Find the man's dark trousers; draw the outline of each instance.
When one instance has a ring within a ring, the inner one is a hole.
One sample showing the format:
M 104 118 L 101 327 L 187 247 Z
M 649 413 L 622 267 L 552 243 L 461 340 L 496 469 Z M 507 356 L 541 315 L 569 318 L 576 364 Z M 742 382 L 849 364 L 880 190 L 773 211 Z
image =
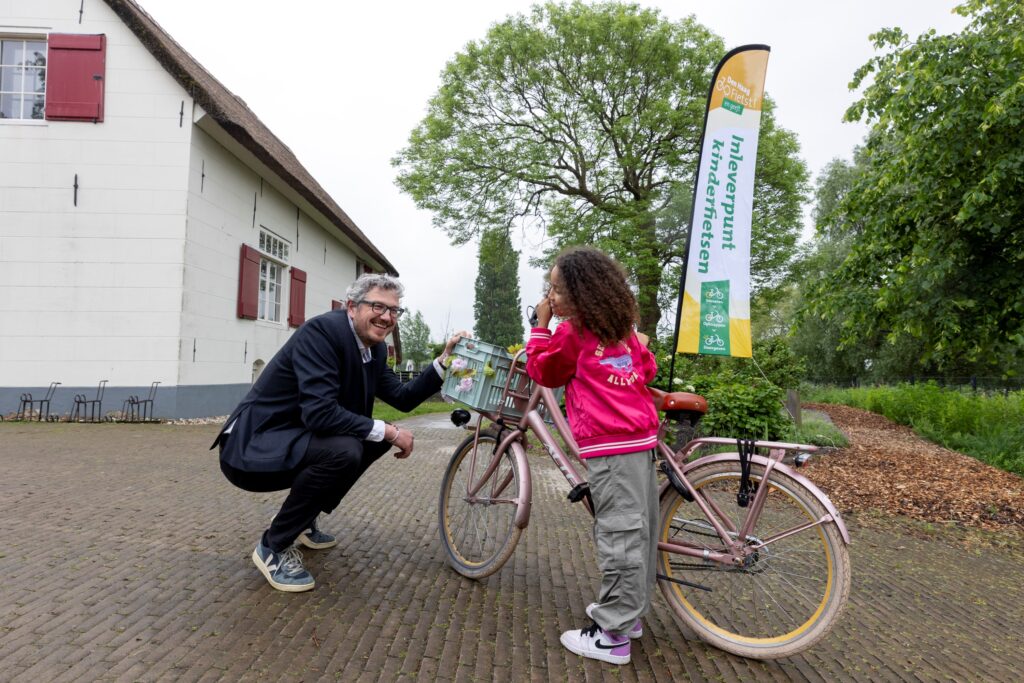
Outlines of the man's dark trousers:
M 266 492 L 290 489 L 289 494 L 261 540 L 264 545 L 277 554 L 288 548 L 302 532 L 308 529 L 318 514 L 331 512 L 365 471 L 391 447 L 390 443 L 364 441 L 351 436 L 313 436 L 303 458 L 295 469 L 279 472 L 249 472 L 237 469 L 221 461 L 221 469 L 228 480 L 237 487 L 252 492 Z

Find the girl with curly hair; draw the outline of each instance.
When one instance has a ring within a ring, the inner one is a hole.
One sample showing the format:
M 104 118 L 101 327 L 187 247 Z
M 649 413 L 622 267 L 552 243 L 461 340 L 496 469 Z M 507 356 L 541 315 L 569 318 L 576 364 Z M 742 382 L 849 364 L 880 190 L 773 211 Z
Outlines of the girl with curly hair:
M 538 322 L 531 332 L 527 347 L 527 373 L 543 387 L 566 386 L 566 406 L 572 433 L 587 467 L 594 512 L 594 535 L 602 582 L 597 600 L 585 609 L 593 623 L 582 629 L 563 632 L 561 644 L 576 654 L 617 664 L 630 662 L 630 641 L 643 635 L 640 617 L 648 611 L 655 581 L 657 541 L 658 503 L 654 461 L 658 427 L 657 413 L 645 385 L 655 377 L 656 365 L 653 354 L 646 348 L 647 337 L 634 331 L 638 307 L 623 268 L 602 252 L 589 246 L 563 250 L 549 273 L 550 292 L 536 307 Z M 553 334 L 548 328 L 553 315 L 563 319 Z

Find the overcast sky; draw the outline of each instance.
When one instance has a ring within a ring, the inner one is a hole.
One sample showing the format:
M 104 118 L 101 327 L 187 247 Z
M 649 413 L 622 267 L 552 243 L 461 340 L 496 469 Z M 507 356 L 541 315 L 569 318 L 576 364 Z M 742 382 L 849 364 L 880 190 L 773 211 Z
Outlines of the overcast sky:
M 406 287 L 405 307 L 422 311 L 435 339 L 446 330 L 472 329 L 476 246 L 451 247 L 443 232 L 433 227 L 430 216 L 397 190 L 390 161 L 425 114 L 427 101 L 436 92 L 442 67 L 470 41 L 483 38 L 489 26 L 534 4 L 527 0 L 394 0 L 383 2 L 329 0 L 138 0 L 157 22 L 217 78 L 244 101 L 296 156 L 397 268 Z M 758 42 L 771 46 L 765 89 L 777 102 L 776 119 L 799 137 L 803 157 L 814 177 L 834 157 L 848 158 L 867 130 L 862 124 L 842 123 L 842 115 L 855 97 L 847 88 L 854 70 L 875 54 L 867 35 L 883 27 L 900 26 L 913 37 L 932 27 L 944 34 L 960 30 L 966 22 L 951 12 L 954 0 L 834 0 L 698 2 L 690 0 L 640 1 L 642 6 L 655 7 L 672 20 L 691 14 L 723 38 L 728 48 Z M 525 267 L 525 256 L 520 268 L 523 304 L 534 303 L 541 293 L 542 273 Z M 518 246 L 526 251 L 536 249 L 540 236 L 519 236 Z

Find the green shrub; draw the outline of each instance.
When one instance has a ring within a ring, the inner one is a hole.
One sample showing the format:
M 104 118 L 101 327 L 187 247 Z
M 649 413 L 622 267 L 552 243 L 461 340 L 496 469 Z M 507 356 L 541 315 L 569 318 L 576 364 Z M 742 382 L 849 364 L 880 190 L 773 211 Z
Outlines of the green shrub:
M 781 411 L 783 390 L 761 379 L 753 379 L 724 371 L 716 374 L 697 378 L 693 383 L 696 391 L 708 400 L 708 410 L 700 425 L 701 434 L 709 436 L 766 439 L 780 439 L 786 432 L 789 423 Z

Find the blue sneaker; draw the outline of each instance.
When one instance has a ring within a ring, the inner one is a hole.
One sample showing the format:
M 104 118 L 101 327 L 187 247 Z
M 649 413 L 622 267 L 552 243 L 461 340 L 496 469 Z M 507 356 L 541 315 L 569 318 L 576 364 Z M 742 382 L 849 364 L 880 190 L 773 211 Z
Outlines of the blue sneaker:
M 641 619 L 637 619 L 636 621 L 626 634 L 631 639 L 638 639 L 642 637 L 643 633 L 643 627 Z M 593 619 L 592 611 L 598 606 L 598 603 L 590 603 L 585 609 L 587 616 Z
M 314 577 L 303 567 L 301 553 L 293 546 L 280 553 L 275 553 L 259 542 L 253 552 L 252 558 L 257 567 L 274 588 L 286 592 L 303 592 L 313 589 L 315 585 Z
M 312 522 L 309 529 L 305 530 L 298 537 L 298 541 L 303 545 L 309 548 L 319 550 L 330 548 L 337 545 L 337 541 L 335 537 L 320 530 L 317 524 L 317 517 L 315 517 Z

